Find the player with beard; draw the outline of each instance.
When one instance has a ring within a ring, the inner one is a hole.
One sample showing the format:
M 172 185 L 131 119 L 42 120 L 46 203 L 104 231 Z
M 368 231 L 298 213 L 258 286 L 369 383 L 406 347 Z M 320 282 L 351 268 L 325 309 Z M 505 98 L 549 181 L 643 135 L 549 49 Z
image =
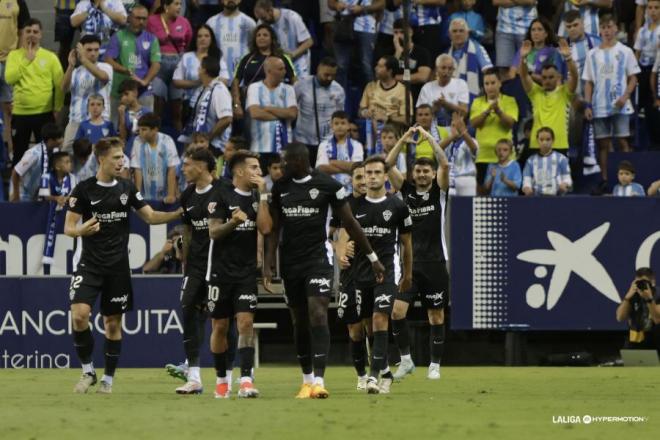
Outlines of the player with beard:
M 95 155 L 99 163 L 97 175 L 81 182 L 74 189 L 69 200 L 69 210 L 66 215 L 64 231 L 67 236 L 81 239 L 74 258 L 75 271 L 71 279 L 70 291 L 72 326 L 75 348 L 82 365 L 83 373 L 73 391 L 77 393 L 85 393 L 98 381 L 92 362 L 94 341 L 89 324 L 92 307 L 99 296 L 105 334 L 105 371 L 97 392 L 107 394 L 112 392 L 113 378 L 121 350 L 121 322 L 123 313 L 132 309 L 133 299 L 128 252 L 129 230 L 129 213 L 132 207 L 141 219 L 151 225 L 172 222 L 180 217 L 182 209 L 172 212 L 155 211 L 145 203 L 132 181 L 119 177 L 123 167 L 123 142 L 118 138 L 103 138 L 95 145 Z
M 393 334 L 401 355 L 401 363 L 394 375 L 394 379 L 400 379 L 414 371 L 415 367 L 411 358 L 409 332 L 406 317 L 408 309 L 418 295 L 427 313 L 430 325 L 430 344 L 431 362 L 426 376 L 430 379 L 440 379 L 440 363 L 444 347 L 445 332 L 444 325 L 444 311 L 448 298 L 447 250 L 444 233 L 445 215 L 449 184 L 449 166 L 447 158 L 437 142 L 430 133 L 418 126 L 409 129 L 390 152 L 386 159 L 388 163 L 394 164 L 400 150 L 417 132 L 426 138 L 433 148 L 435 158 L 439 166 L 436 171 L 434 162 L 428 158 L 419 158 L 415 161 L 412 172 L 413 184 L 406 181 L 402 173 L 394 166 L 390 171 L 390 180 L 395 188 L 401 191 L 402 196 L 410 211 L 412 219 L 412 237 L 414 258 L 412 287 L 395 301 L 392 313 L 392 324 Z
M 201 149 L 189 148 L 184 157 L 182 170 L 186 180 L 189 184 L 181 196 L 184 230 L 182 248 L 182 261 L 184 265 L 184 275 L 181 290 L 181 299 L 183 331 L 183 343 L 188 367 L 187 372 L 187 382 L 176 390 L 176 394 L 200 394 L 203 390 L 200 373 L 199 354 L 204 335 L 204 326 L 206 319 L 204 312 L 207 290 L 206 274 L 209 249 L 208 215 L 207 206 L 214 191 L 228 183 L 214 178 L 216 163 L 215 157 L 209 149 Z M 168 369 L 177 368 L 168 364 Z
M 362 298 L 359 291 L 355 289 L 354 271 L 351 265 L 354 255 L 354 242 L 350 241 L 342 249 L 338 240 L 335 244 L 335 254 L 344 256 L 339 262 L 341 269 L 338 308 L 337 314 L 339 319 L 346 324 L 351 342 L 351 353 L 354 366 L 358 375 L 357 390 L 366 390 L 367 381 L 366 366 L 367 353 L 365 341 L 365 328 L 371 337 L 371 317 L 363 314 Z M 351 181 L 353 192 L 348 198 L 349 204 L 355 199 L 362 197 L 366 194 L 367 190 L 364 171 L 364 165 L 360 162 L 355 162 L 351 168 Z M 334 236 L 334 231 L 341 226 L 338 216 L 332 218 L 330 236 Z
M 264 266 L 264 287 L 271 292 L 272 269 L 281 234 L 280 255 L 286 302 L 290 310 L 294 327 L 297 355 L 303 374 L 303 384 L 296 398 L 327 398 L 329 394 L 325 387 L 324 378 L 330 341 L 327 313 L 329 302 L 332 295 L 333 261 L 332 248 L 328 240 L 330 209 L 338 215 L 343 226 L 366 255 L 378 282 L 382 281 L 384 269 L 360 227 L 351 214 L 344 189 L 340 183 L 328 176 L 311 169 L 308 150 L 304 144 L 295 142 L 288 145 L 285 151 L 285 176 L 273 185 L 271 212 L 273 223 L 272 232 L 267 236 Z
M 257 398 L 260 392 L 252 385 L 252 371 L 254 360 L 254 332 L 253 323 L 256 310 L 258 293 L 256 276 L 257 264 L 257 231 L 262 234 L 269 234 L 273 225 L 269 210 L 266 183 L 262 176 L 258 156 L 252 152 L 238 151 L 231 159 L 228 165 L 232 175 L 232 184 L 215 192 L 207 206 L 209 218 L 210 256 L 207 275 L 208 285 L 208 308 L 212 317 L 211 350 L 213 354 L 216 373 L 216 398 L 229 398 L 230 388 L 226 375 L 228 342 L 229 318 L 235 315 L 238 331 L 238 350 L 241 372 L 239 398 Z
M 356 294 L 361 296 L 365 315 L 372 315 L 373 343 L 370 374 L 366 386 L 368 394 L 389 393 L 393 377 L 387 362 L 388 333 L 389 319 L 395 299 L 410 289 L 412 281 L 412 267 L 413 261 L 411 232 L 412 222 L 407 205 L 396 196 L 388 193 L 385 187 L 387 176 L 387 168 L 385 160 L 382 156 L 370 156 L 364 163 L 367 188 L 366 196 L 351 200 L 351 209 L 378 257 L 386 265 L 386 277 L 382 284 L 375 284 L 369 273 L 368 261 L 363 247 L 358 243 L 354 263 Z M 343 230 L 340 234 L 340 243 L 344 243 L 353 235 L 348 231 Z M 401 244 L 403 252 L 403 277 L 401 273 L 399 248 Z M 339 254 L 340 259 L 346 264 L 344 255 Z M 377 381 L 382 371 L 382 380 Z

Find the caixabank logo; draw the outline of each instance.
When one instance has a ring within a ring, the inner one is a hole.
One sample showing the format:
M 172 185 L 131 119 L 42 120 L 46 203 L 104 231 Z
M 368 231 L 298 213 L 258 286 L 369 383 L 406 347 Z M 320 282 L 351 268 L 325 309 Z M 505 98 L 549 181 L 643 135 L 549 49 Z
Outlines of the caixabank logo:
M 496 328 L 519 327 L 535 329 L 613 329 L 621 326 L 615 319 L 615 310 L 633 279 L 635 268 L 650 267 L 660 272 L 660 202 L 652 199 L 629 200 L 567 197 L 563 198 L 513 199 L 496 199 L 476 198 L 472 200 L 472 272 L 472 328 Z

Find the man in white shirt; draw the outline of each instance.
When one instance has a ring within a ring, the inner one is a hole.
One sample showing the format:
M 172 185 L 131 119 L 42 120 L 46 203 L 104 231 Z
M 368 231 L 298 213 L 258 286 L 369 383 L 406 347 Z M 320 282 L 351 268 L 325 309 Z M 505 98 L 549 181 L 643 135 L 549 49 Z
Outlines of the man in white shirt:
M 263 169 L 270 156 L 279 154 L 292 139 L 291 123 L 297 118 L 298 110 L 294 88 L 283 82 L 286 72 L 284 62 L 280 58 L 268 57 L 264 63 L 265 80 L 253 83 L 248 87 L 246 105 L 247 110 L 250 116 L 251 151 L 259 154 Z
M 105 108 L 103 115 L 104 119 L 110 120 L 110 95 L 113 73 L 113 69 L 109 64 L 99 61 L 101 40 L 98 36 L 89 34 L 82 37 L 75 49 L 70 52 L 68 59 L 68 66 L 63 78 L 61 87 L 64 93 L 71 92 L 71 103 L 69 109 L 69 122 L 65 129 L 63 149 L 70 151 L 80 123 L 87 118 L 88 112 L 87 107 L 89 95 L 99 94 L 104 98 Z M 81 62 L 79 67 L 75 67 L 77 61 Z
M 299 113 L 294 135 L 296 141 L 306 144 L 309 150 L 311 166 L 315 166 L 318 145 L 331 134 L 331 117 L 333 113 L 344 109 L 345 101 L 345 91 L 335 80 L 338 66 L 334 58 L 326 57 L 320 61 L 315 76 L 309 76 L 296 82 L 294 86 Z
M 437 80 L 429 82 L 423 86 L 417 101 L 416 107 L 425 104 L 431 105 L 436 113 L 437 124 L 441 126 L 449 126 L 451 123 L 451 115 L 455 112 L 467 113 L 468 107 L 470 100 L 468 85 L 465 81 L 459 78 L 453 78 L 453 73 L 456 68 L 456 63 L 452 56 L 448 54 L 442 54 L 437 57 L 436 62 Z

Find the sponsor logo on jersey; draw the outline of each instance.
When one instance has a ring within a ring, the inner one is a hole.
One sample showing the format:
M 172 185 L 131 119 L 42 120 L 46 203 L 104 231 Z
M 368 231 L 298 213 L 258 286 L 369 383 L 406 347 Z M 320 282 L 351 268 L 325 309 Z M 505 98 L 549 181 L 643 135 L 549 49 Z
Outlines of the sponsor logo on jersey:
M 433 306 L 437 306 L 440 305 L 443 300 L 444 295 L 444 291 L 441 292 L 428 295 L 426 295 L 426 299 L 433 302 Z
M 375 298 L 374 302 L 377 303 L 385 303 L 389 304 L 391 301 L 391 299 L 392 295 L 389 295 L 383 294 Z
M 70 197 L 69 200 L 69 206 L 72 208 L 74 208 L 76 204 L 77 200 L 77 198 L 75 197 Z
M 384 221 L 389 221 L 392 216 L 392 212 L 389 210 L 385 210 L 383 213 L 383 218 L 386 220 Z
M 435 205 L 427 205 L 429 206 L 415 207 L 409 207 L 410 214 L 413 216 L 423 216 L 427 215 L 432 212 L 435 211 Z
M 320 209 L 315 207 L 304 207 L 299 205 L 294 207 L 283 207 L 282 210 L 284 214 L 288 217 L 310 217 L 320 213 Z
M 143 201 L 144 200 L 142 194 L 140 192 L 136 192 L 136 199 L 140 201 Z
M 126 193 L 122 193 L 120 197 L 120 202 L 125 206 L 127 204 L 128 200 L 128 195 Z
M 363 227 L 363 229 L 364 233 L 368 236 L 383 236 L 391 233 L 391 229 L 389 228 L 373 226 L 366 226 L 368 227 Z
M 212 214 L 214 213 L 216 208 L 217 202 L 211 202 L 208 204 L 208 208 L 207 208 L 209 213 Z
M 310 286 L 311 285 L 317 285 L 321 287 L 326 287 L 330 288 L 331 287 L 330 282 L 331 284 L 331 280 L 326 278 L 314 278 L 309 281 Z
M 128 294 L 125 294 L 125 295 L 118 297 L 114 297 L 111 299 L 110 300 L 111 303 L 121 303 L 123 304 L 128 302 Z
M 193 226 L 197 229 L 207 229 L 208 227 L 208 219 L 206 218 L 202 218 L 204 219 L 198 220 L 191 219 L 191 222 Z
M 319 193 L 319 190 L 315 188 L 313 188 L 309 190 L 309 194 L 312 200 L 314 200 L 318 197 Z
M 123 219 L 128 218 L 128 212 L 119 212 L 113 211 L 108 213 L 104 213 L 92 212 L 93 217 L 96 217 L 99 222 L 111 222 L 120 221 Z

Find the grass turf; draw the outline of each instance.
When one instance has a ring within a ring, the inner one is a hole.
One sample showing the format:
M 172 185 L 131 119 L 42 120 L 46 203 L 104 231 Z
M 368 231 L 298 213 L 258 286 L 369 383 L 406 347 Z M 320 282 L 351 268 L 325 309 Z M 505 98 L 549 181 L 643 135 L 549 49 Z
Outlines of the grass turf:
M 330 398 L 325 401 L 292 399 L 300 384 L 298 369 L 290 366 L 259 368 L 256 385 L 263 395 L 257 400 L 213 399 L 213 370 L 205 369 L 202 373 L 206 388 L 201 396 L 178 396 L 172 391 L 181 383 L 157 369 L 119 369 L 112 395 L 74 395 L 71 390 L 79 375 L 79 370 L 0 370 L 0 439 L 96 439 L 113 438 L 134 439 L 198 439 L 211 438 L 234 439 L 299 439 L 343 438 L 382 439 L 481 438 L 485 439 L 600 438 L 608 434 L 645 435 L 660 432 L 660 388 L 657 384 L 657 368 L 561 368 L 443 367 L 441 381 L 427 381 L 424 367 L 392 388 L 392 394 L 372 396 L 356 393 L 354 371 L 347 367 L 330 367 L 326 376 Z M 644 416 L 646 422 L 553 424 L 553 416 Z

